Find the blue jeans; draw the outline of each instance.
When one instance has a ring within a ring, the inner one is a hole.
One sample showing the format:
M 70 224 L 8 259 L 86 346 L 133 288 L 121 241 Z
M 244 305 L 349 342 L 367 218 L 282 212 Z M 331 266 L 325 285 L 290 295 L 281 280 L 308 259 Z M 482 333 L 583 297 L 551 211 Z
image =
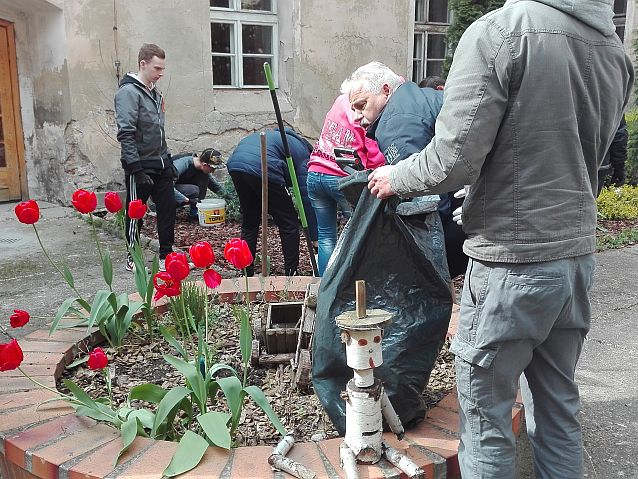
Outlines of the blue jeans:
M 455 354 L 456 376 L 460 408 L 460 430 L 459 461 L 462 477 L 488 479 L 515 479 L 515 438 L 512 432 L 511 409 L 515 401 L 519 377 L 526 417 L 527 431 L 533 451 L 537 479 L 582 479 L 583 446 L 579 420 L 580 400 L 574 372 L 590 323 L 591 315 L 589 297 L 595 262 L 592 253 L 576 257 L 539 263 L 517 264 L 483 262 L 470 258 L 464 282 L 458 331 L 449 350 Z
M 317 219 L 318 237 L 318 264 L 319 276 L 323 275 L 330 257 L 335 247 L 337 238 L 337 205 L 341 208 L 345 217 L 349 218 L 352 213 L 352 208 L 345 198 L 343 194 L 337 187 L 338 180 L 342 177 L 321 173 L 313 172 L 309 172 L 307 178 L 308 195 L 310 199 Z

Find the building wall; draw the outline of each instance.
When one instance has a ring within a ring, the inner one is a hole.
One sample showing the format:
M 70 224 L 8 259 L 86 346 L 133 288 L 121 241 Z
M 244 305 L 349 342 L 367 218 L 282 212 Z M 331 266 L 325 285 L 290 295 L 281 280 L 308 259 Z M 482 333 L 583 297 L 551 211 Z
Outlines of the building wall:
M 295 34 L 295 46 L 292 55 L 290 90 L 295 108 L 295 119 L 302 131 L 318 136 L 325 114 L 338 94 L 341 83 L 357 67 L 374 60 L 381 61 L 403 76 L 409 78 L 408 70 L 411 66 L 411 47 L 414 26 L 410 0 L 398 0 L 390 2 L 383 0 L 370 0 L 364 3 L 351 0 L 303 0 L 296 3 L 294 11 L 296 17 L 293 26 Z
M 265 89 L 212 89 L 209 3 L 204 0 L 172 0 L 169 5 L 143 0 L 133 2 L 121 0 L 23 0 L 19 2 L 0 0 L 0 17 L 15 22 L 28 181 L 30 197 L 66 203 L 75 189 L 81 187 L 102 191 L 123 188 L 123 177 L 119 160 L 120 149 L 116 137 L 113 100 L 120 75 L 137 69 L 137 51 L 143 42 L 157 43 L 167 51 L 167 71 L 158 86 L 166 95 L 168 143 L 173 152 L 196 151 L 213 145 L 227 155 L 244 135 L 276 124 L 269 91 Z M 279 68 L 278 97 L 285 120 L 311 139 L 318 137 L 325 113 L 338 93 L 339 85 L 354 68 L 373 59 L 383 61 L 406 76 L 409 63 L 407 46 L 411 37 L 410 0 L 391 2 L 372 0 L 363 10 L 360 3 L 349 0 L 278 0 Z
M 50 2 L 42 0 L 22 0 L 18 2 L 0 0 L 0 17 L 14 23 L 22 121 L 29 196 L 46 199 L 58 198 L 64 189 L 65 176 L 62 167 L 66 153 L 64 138 L 66 125 L 71 116 L 69 99 L 68 72 L 66 61 L 66 47 L 64 29 L 64 18 L 59 2 Z

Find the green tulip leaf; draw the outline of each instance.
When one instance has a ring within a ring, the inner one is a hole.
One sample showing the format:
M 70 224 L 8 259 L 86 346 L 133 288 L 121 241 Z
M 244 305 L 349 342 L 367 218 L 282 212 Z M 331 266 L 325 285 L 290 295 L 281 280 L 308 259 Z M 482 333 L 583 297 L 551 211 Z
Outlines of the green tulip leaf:
M 191 390 L 185 387 L 179 386 L 170 390 L 159 403 L 157 409 L 153 426 L 151 433 L 151 437 L 155 437 L 157 430 L 165 419 L 170 415 L 172 410 L 178 406 L 180 402 L 192 392 Z
M 153 426 L 155 418 L 155 414 L 147 409 L 138 409 L 130 413 L 129 418 L 134 417 L 138 420 L 138 435 L 142 435 L 147 436 L 143 429 L 151 430 Z
M 128 448 L 133 442 L 137 436 L 138 428 L 138 422 L 136 417 L 131 416 L 126 422 L 122 423 L 120 430 L 123 444 L 123 446 L 118 453 L 115 464 L 118 462 L 121 456 Z
M 189 471 L 198 465 L 207 449 L 209 445 L 205 439 L 188 429 L 180 441 L 176 451 L 167 468 L 163 471 L 163 475 L 170 477 L 176 476 L 185 472 Z
M 65 280 L 72 290 L 73 289 L 75 288 L 74 280 L 73 276 L 66 263 L 62 262 L 61 266 L 62 270 L 62 274 Z
M 256 386 L 249 386 L 243 389 L 265 413 L 273 425 L 282 436 L 286 436 L 287 432 L 277 415 L 272 408 L 262 390 Z
M 183 347 L 174 337 L 170 332 L 166 326 L 160 326 L 160 332 L 164 338 L 172 347 L 176 349 L 179 354 L 186 360 L 188 359 L 188 355 L 186 351 Z
M 244 367 L 247 367 L 249 361 L 251 356 L 252 338 L 253 340 L 252 333 L 248 312 L 243 308 L 238 308 L 240 319 L 240 345 L 242 360 Z
M 113 417 L 109 416 L 98 410 L 84 405 L 77 405 L 73 407 L 75 407 L 76 415 L 89 417 L 98 421 L 108 422 L 109 423 L 114 424 L 115 422 Z
M 110 289 L 112 289 L 113 273 L 113 269 L 112 262 L 110 256 L 109 250 L 107 249 L 103 252 L 102 261 L 102 266 L 103 276 L 106 282 Z
M 50 327 L 50 335 L 57 330 L 60 321 L 67 313 L 71 308 L 73 303 L 76 302 L 78 298 L 70 297 L 65 300 L 59 308 L 52 323 Z
M 88 407 L 93 408 L 97 408 L 96 402 L 82 389 L 72 381 L 67 379 L 63 380 L 64 385 L 68 388 L 72 395 L 81 403 Z
M 134 400 L 140 400 L 155 404 L 157 404 L 164 398 L 168 391 L 157 385 L 151 383 L 147 383 L 132 387 L 129 392 L 127 402 L 129 403 Z
M 231 372 L 234 376 L 238 376 L 238 375 L 235 369 L 228 365 L 220 363 L 216 363 L 218 364 L 214 364 L 209 370 L 209 375 L 210 373 L 211 377 L 219 371 L 222 370 L 227 370 Z
M 163 355 L 164 359 L 177 370 L 184 375 L 189 385 L 197 400 L 201 410 L 204 410 L 207 397 L 205 382 L 195 365 L 169 355 Z
M 197 417 L 197 419 L 208 439 L 210 441 L 215 445 L 226 449 L 230 449 L 232 440 L 228 428 L 228 422 L 231 417 L 228 413 L 212 411 Z
M 114 294 L 112 292 L 105 290 L 98 290 L 95 295 L 91 308 L 91 313 L 89 317 L 87 326 L 89 329 L 94 326 L 96 322 L 100 324 L 107 320 L 107 318 L 113 315 L 106 312 L 110 305 L 108 297 Z
M 226 378 L 218 378 L 216 381 L 224 393 L 233 418 L 239 418 L 241 411 L 244 395 L 242 392 L 242 386 L 240 380 L 235 376 L 231 376 Z

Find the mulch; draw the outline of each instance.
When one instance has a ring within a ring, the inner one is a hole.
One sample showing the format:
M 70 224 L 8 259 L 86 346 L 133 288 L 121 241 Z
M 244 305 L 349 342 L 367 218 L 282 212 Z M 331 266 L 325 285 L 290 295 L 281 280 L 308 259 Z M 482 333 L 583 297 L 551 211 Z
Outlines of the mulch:
M 187 252 L 189 247 L 197 241 L 207 241 L 211 243 L 216 257 L 216 266 L 221 275 L 225 278 L 238 276 L 238 272 L 225 261 L 223 254 L 225 245 L 231 238 L 240 237 L 241 233 L 241 223 L 227 219 L 223 225 L 200 226 L 198 222 L 189 220 L 187 210 L 182 208 L 178 210 L 175 227 L 175 247 Z M 284 262 L 278 230 L 275 224 L 270 222 L 268 228 L 267 239 L 268 253 L 270 257 L 271 275 L 284 275 Z M 300 232 L 300 257 L 298 275 L 309 276 L 313 274 L 305 239 L 302 232 Z M 144 220 L 144 224 L 141 231 L 144 236 L 157 239 L 156 217 L 147 215 Z M 261 233 L 257 243 L 257 253 L 261 252 Z M 259 274 L 261 270 L 260 263 L 256 262 L 255 274 Z

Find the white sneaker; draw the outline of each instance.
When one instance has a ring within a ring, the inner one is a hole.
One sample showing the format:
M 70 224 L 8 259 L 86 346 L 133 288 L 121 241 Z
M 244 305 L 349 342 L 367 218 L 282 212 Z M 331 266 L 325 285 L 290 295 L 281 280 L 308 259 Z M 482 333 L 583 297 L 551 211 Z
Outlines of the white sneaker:
M 126 264 L 125 268 L 127 272 L 128 271 L 131 272 L 135 270 L 135 265 L 132 256 L 129 254 L 128 253 L 126 260 Z
M 165 263 L 165 259 L 160 259 L 159 262 L 159 267 L 158 271 L 163 272 L 167 271 L 166 270 Z

